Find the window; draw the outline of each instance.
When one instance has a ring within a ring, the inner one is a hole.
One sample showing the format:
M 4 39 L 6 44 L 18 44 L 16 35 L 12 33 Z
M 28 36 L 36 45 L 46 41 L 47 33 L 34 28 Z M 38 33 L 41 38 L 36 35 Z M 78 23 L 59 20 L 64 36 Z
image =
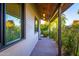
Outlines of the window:
M 38 20 L 36 16 L 35 18 L 35 32 L 38 32 L 38 26 L 39 28 L 38 24 Z
M 2 47 L 10 44 L 20 40 L 26 37 L 23 36 L 25 35 L 24 30 L 25 27 L 24 26 L 25 23 L 24 18 L 24 4 L 13 3 L 9 3 L 3 4 L 1 2 L 0 7 L 0 48 L 2 48 Z M 22 16 L 21 17 L 21 15 L 22 15 Z
M 5 43 L 8 44 L 12 43 L 13 42 L 21 39 L 21 22 L 22 24 L 21 19 L 21 12 L 22 8 L 21 10 L 21 4 L 9 4 L 11 3 L 7 4 L 9 3 L 5 4 Z

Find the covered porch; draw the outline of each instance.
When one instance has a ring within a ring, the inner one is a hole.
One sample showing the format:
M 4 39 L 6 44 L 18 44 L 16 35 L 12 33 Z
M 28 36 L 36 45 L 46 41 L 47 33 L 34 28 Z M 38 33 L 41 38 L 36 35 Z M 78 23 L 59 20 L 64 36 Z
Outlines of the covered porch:
M 24 33 L 22 34 L 26 37 L 22 39 L 25 39 L 21 41 L 15 44 L 14 44 L 11 46 L 7 48 L 3 49 L 4 50 L 0 52 L 0 55 L 5 55 L 3 56 L 9 55 L 13 56 L 13 55 L 17 56 L 15 55 L 20 56 L 18 55 L 23 56 L 30 56 L 28 55 L 33 56 L 61 56 L 62 54 L 62 50 L 61 52 L 62 48 L 62 44 L 61 33 L 61 14 L 66 10 L 73 4 L 71 3 L 43 3 L 29 4 L 25 3 L 27 4 L 24 4 L 24 17 L 23 19 L 25 23 L 24 26 L 26 26 L 22 29 L 25 29 Z M 41 34 L 40 24 L 41 26 L 41 20 L 47 21 L 49 26 L 50 24 L 50 23 L 54 21 L 58 16 L 58 34 L 56 35 L 58 35 L 57 39 L 58 37 L 57 43 L 53 38 L 52 40 L 49 36 L 50 34 L 50 30 L 48 26 L 48 33 L 49 31 L 48 37 L 42 37 Z M 35 22 L 37 19 L 38 25 L 35 24 Z M 36 28 L 34 27 L 37 26 Z
M 71 5 L 72 7 L 72 3 L 68 4 L 64 3 L 56 3 L 50 4 L 52 3 L 47 4 L 49 3 L 45 4 L 47 3 L 43 4 L 40 4 L 36 3 L 38 4 L 33 4 L 34 7 L 37 13 L 39 18 L 38 21 L 39 22 L 38 25 L 38 35 L 39 39 L 36 45 L 31 54 L 31 56 L 36 56 L 34 55 L 39 56 L 55 56 L 59 55 L 59 56 L 63 54 L 62 49 L 62 41 L 61 36 L 62 38 L 61 33 L 62 35 L 61 30 L 61 16 L 63 12 L 67 10 Z M 57 38 L 57 42 L 53 39 L 50 38 L 50 34 L 51 36 L 50 31 L 50 23 L 54 22 L 54 21 L 57 17 L 58 19 L 58 28 L 57 32 L 58 30 Z M 41 29 L 41 20 L 48 22 L 48 36 L 46 37 L 43 36 L 43 38 L 41 33 L 42 32 Z

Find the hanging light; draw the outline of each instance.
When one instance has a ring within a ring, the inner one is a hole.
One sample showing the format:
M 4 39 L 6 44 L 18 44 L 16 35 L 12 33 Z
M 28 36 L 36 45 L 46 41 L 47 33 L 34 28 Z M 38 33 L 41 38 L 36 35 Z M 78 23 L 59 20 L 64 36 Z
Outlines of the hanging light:
M 45 17 L 45 13 L 43 13 L 43 17 Z

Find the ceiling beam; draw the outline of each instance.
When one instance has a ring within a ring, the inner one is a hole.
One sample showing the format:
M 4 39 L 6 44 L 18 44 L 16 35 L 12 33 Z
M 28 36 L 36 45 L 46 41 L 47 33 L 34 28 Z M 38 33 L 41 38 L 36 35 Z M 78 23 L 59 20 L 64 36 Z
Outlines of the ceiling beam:
M 53 14 L 52 15 L 50 19 L 50 23 L 51 22 L 56 18 L 58 12 L 58 8 L 63 4 L 59 3 L 56 7 Z
M 59 6 L 58 4 L 57 4 L 55 9 L 51 16 L 50 15 L 49 21 L 51 21 L 57 11 L 57 10 Z M 52 16 L 53 16 L 53 17 L 52 18 Z

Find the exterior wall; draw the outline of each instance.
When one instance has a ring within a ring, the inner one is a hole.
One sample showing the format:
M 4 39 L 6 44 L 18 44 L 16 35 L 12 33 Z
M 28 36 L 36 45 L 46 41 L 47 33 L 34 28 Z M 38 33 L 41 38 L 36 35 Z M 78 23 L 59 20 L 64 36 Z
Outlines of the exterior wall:
M 33 9 L 31 4 L 25 4 L 25 14 L 26 18 L 25 16 L 26 24 L 26 32 L 25 30 L 26 34 L 26 39 L 23 40 L 17 43 L 5 50 L 1 52 L 0 51 L 0 55 L 2 55 L 3 57 L 3 55 L 7 56 L 11 56 L 11 55 L 16 56 L 20 56 L 24 55 L 22 56 L 30 55 L 34 47 L 38 40 L 38 31 L 36 34 L 34 31 L 34 18 L 36 14 L 34 10 L 35 9 Z
M 38 40 L 38 33 L 35 33 L 34 30 L 34 21 L 36 14 L 35 12 L 34 14 L 35 10 L 33 10 L 32 5 L 28 4 L 26 4 L 26 35 L 27 41 L 29 45 L 26 47 L 29 47 L 28 51 L 29 49 L 28 53 L 30 50 L 31 52 Z M 30 54 L 30 53 L 29 52 L 29 54 Z

